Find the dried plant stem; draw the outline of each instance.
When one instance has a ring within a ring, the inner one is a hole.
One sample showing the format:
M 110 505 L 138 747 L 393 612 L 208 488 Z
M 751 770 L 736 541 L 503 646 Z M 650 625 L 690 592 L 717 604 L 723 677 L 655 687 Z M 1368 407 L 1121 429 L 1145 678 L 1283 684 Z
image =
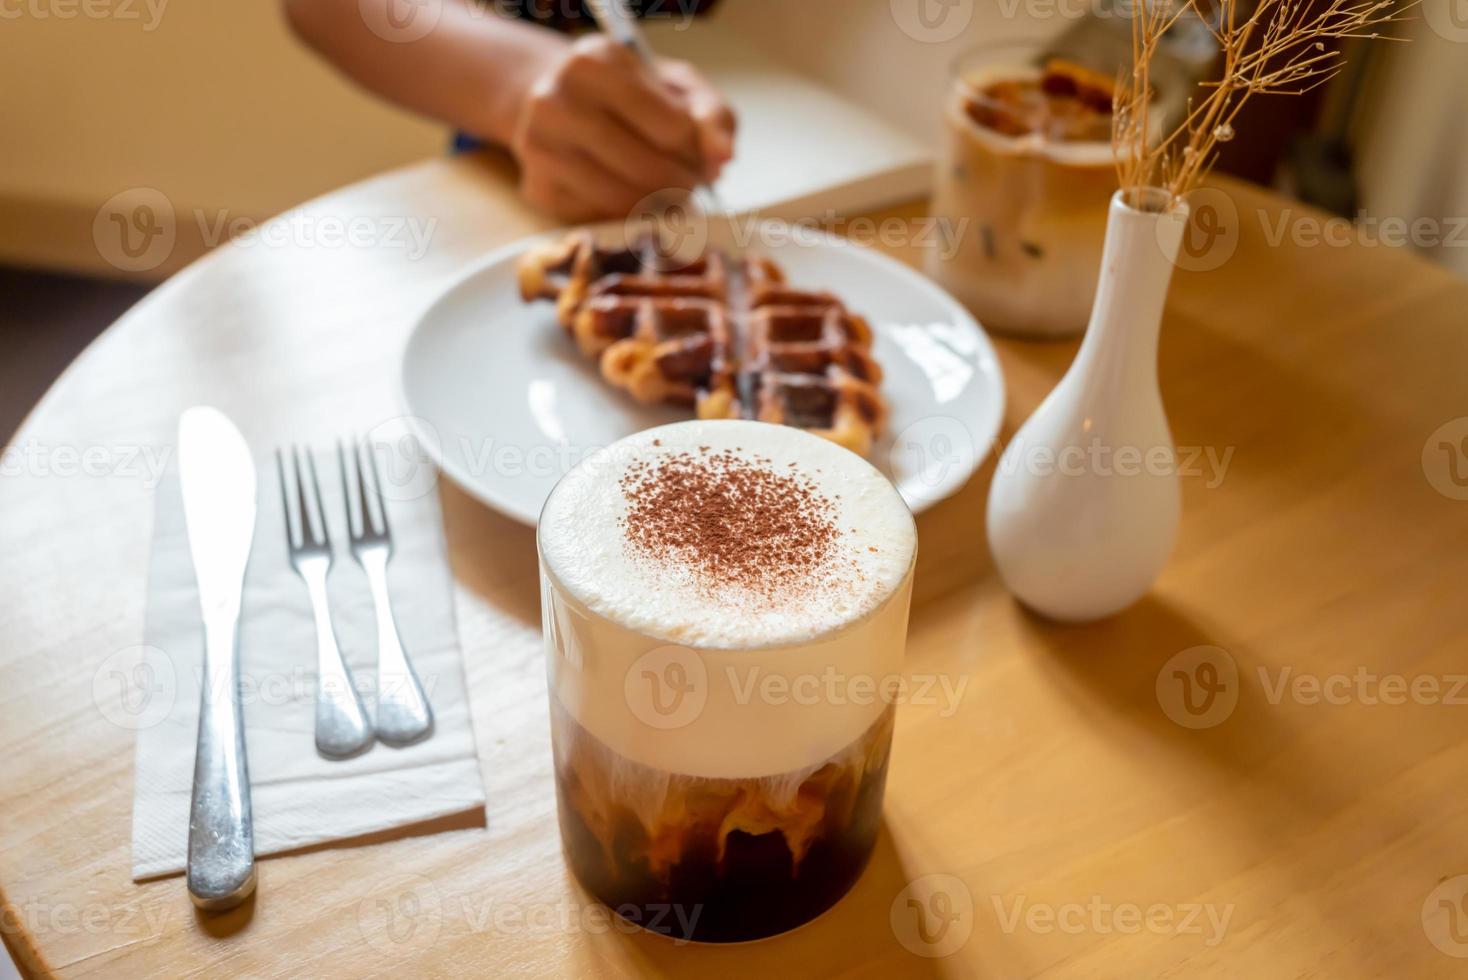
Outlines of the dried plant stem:
M 1217 159 L 1219 144 L 1235 138 L 1234 122 L 1249 97 L 1262 94 L 1302 94 L 1330 81 L 1343 67 L 1342 53 L 1324 44 L 1328 40 L 1380 37 L 1381 27 L 1398 21 L 1420 0 L 1333 0 L 1320 11 L 1308 0 L 1256 0 L 1250 13 L 1241 11 L 1242 0 L 1136 0 L 1131 23 L 1132 63 L 1118 84 L 1113 117 L 1113 146 L 1119 183 L 1135 206 L 1146 187 L 1166 190 L 1168 208 L 1199 185 Z M 1157 135 L 1153 109 L 1152 61 L 1166 33 L 1184 16 L 1191 13 L 1209 27 L 1223 55 L 1220 77 L 1201 86 L 1198 93 L 1187 100 L 1184 119 L 1164 135 Z

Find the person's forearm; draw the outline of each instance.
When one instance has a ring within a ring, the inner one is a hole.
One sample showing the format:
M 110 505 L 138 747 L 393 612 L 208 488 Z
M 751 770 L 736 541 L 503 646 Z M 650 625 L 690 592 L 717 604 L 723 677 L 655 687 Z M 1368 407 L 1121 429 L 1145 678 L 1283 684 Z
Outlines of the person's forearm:
M 401 32 L 389 28 L 388 12 L 395 0 L 283 0 L 291 23 L 300 37 L 357 82 L 394 103 L 435 118 L 471 134 L 503 144 L 510 142 L 522 98 L 535 78 L 564 52 L 568 40 L 540 27 L 511 21 L 496 14 L 490 6 L 473 6 L 465 0 L 443 0 L 440 16 L 433 28 L 417 38 L 419 23 L 409 20 Z M 426 18 L 432 8 L 420 8 L 414 16 Z

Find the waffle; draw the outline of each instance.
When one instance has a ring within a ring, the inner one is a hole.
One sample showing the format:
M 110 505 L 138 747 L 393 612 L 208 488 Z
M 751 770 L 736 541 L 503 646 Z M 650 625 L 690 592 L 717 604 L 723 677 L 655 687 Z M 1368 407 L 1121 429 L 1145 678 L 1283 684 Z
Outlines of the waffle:
M 598 361 L 603 378 L 644 404 L 674 404 L 693 408 L 701 419 L 752 418 L 804 428 L 864 455 L 885 424 L 888 407 L 877 390 L 882 371 L 870 353 L 871 327 L 830 294 L 791 288 L 777 265 L 765 259 L 734 259 L 714 249 L 693 262 L 671 265 L 661 258 L 650 235 L 621 248 L 604 248 L 587 232 L 533 248 L 520 259 L 518 269 L 522 298 L 554 300 L 558 319 L 585 355 Z

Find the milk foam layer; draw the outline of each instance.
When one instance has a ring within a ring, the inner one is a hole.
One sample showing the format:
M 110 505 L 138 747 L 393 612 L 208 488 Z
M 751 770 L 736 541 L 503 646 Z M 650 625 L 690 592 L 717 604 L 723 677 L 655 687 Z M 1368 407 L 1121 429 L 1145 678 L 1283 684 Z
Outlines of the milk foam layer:
M 950 95 L 946 113 L 951 124 L 999 154 L 1024 155 L 1048 159 L 1065 166 L 1083 168 L 1095 167 L 1109 169 L 1115 167 L 1115 153 L 1109 140 L 1069 140 L 1057 139 L 1039 132 L 1018 136 L 1006 135 L 975 122 L 964 109 L 964 104 L 971 96 L 957 86 Z M 1037 67 L 1024 68 L 995 66 L 967 71 L 963 77 L 964 87 L 973 92 L 979 92 L 992 83 L 1006 81 L 1039 81 L 1043 72 Z
M 916 537 L 911 515 L 892 485 L 863 459 L 825 440 L 785 427 L 751 421 L 683 422 L 634 435 L 572 471 L 555 489 L 541 516 L 542 600 L 551 694 L 583 729 L 631 765 L 613 781 L 646 779 L 642 766 L 674 776 L 768 780 L 775 795 L 828 762 L 843 758 L 893 701 L 904 648 Z M 802 473 L 828 503 L 836 533 L 829 557 L 805 589 L 750 600 L 736 589 L 710 592 L 677 563 L 656 563 L 630 546 L 624 523 L 629 507 L 622 480 L 637 465 L 705 450 L 712 455 L 730 450 L 777 473 Z
M 911 515 L 893 485 L 865 460 L 833 443 L 791 427 L 744 421 L 693 421 L 651 429 L 623 440 L 574 469 L 555 488 L 540 519 L 540 550 L 548 571 L 566 592 L 595 613 L 636 632 L 693 647 L 734 650 L 808 642 L 857 621 L 883 604 L 904 580 L 911 566 L 917 539 Z M 690 453 L 702 456 L 728 451 L 781 475 L 797 470 L 831 503 L 836 534 L 829 561 L 813 571 L 805 588 L 793 588 L 769 601 L 748 602 L 736 587 L 710 595 L 680 563 L 651 561 L 628 547 L 624 526 L 629 504 L 620 482 L 632 466 Z M 840 589 L 832 590 L 833 568 L 840 568 Z

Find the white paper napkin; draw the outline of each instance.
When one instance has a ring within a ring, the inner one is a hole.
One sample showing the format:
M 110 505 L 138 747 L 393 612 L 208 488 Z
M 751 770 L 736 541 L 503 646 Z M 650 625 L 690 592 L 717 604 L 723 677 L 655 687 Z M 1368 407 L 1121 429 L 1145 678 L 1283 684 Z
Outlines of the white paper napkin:
M 482 811 L 485 802 L 471 725 L 437 493 L 387 501 L 395 548 L 387 571 L 401 637 L 432 704 L 436 726 L 430 739 L 399 750 L 379 743 L 360 757 L 328 762 L 314 748 L 315 632 L 305 584 L 289 566 L 280 493 L 273 459 L 258 461 L 258 519 L 245 584 L 240 635 L 241 683 L 257 857 Z M 144 645 L 132 667 L 137 732 L 133 832 L 134 880 L 184 871 L 201 683 L 203 632 L 176 471 L 159 486 Z M 371 711 L 375 684 L 376 626 L 366 577 L 350 556 L 336 457 L 318 456 L 322 495 L 336 555 L 328 585 L 339 644 Z

